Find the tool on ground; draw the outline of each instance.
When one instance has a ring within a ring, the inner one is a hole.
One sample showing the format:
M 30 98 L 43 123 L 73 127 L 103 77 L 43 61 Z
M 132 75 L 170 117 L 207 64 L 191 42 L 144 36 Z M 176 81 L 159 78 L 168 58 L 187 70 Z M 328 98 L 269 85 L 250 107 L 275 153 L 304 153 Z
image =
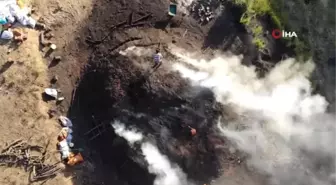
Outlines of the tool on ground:
M 168 11 L 168 15 L 173 17 L 176 16 L 177 12 L 177 4 L 173 3 L 170 3 Z

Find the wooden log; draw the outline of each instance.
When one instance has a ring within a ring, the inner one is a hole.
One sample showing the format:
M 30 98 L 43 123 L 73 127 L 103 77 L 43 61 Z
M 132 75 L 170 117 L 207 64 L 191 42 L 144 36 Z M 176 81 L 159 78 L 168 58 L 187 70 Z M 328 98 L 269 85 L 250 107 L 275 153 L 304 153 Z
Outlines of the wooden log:
M 152 14 L 148 14 L 134 21 L 133 24 L 135 24 L 142 21 L 146 20 L 152 17 Z
M 133 16 L 133 12 L 131 12 L 129 16 L 128 23 L 128 25 L 131 25 L 132 24 Z
M 111 52 L 112 52 L 120 47 L 125 44 L 129 42 L 137 40 L 141 40 L 143 38 L 139 37 L 132 37 L 120 43 L 114 47 L 109 50 Z

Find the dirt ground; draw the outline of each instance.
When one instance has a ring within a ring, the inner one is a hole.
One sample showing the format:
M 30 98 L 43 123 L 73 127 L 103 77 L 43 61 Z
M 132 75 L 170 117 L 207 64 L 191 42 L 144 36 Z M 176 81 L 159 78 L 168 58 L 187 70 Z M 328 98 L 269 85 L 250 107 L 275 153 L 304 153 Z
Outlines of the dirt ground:
M 76 113 L 71 114 L 71 105 L 84 68 L 88 63 L 92 52 L 105 54 L 111 52 L 111 47 L 115 46 L 130 37 L 141 37 L 142 41 L 135 41 L 120 48 L 124 49 L 128 46 L 139 44 L 143 45 L 160 42 L 164 48 L 168 44 L 175 44 L 188 50 L 201 50 L 206 42 L 206 37 L 211 25 L 201 27 L 194 19 L 178 16 L 172 20 L 173 24 L 168 29 L 164 29 L 166 22 L 165 15 L 161 12 L 165 12 L 169 1 L 161 0 L 152 1 L 98 0 L 94 1 L 88 0 L 75 1 L 71 0 L 32 0 L 31 4 L 35 10 L 33 16 L 46 24 L 54 35 L 51 41 L 56 44 L 58 49 L 49 57 L 43 57 L 44 53 L 39 49 L 39 32 L 35 30 L 29 30 L 28 40 L 17 48 L 10 49 L 8 44 L 0 45 L 0 97 L 0 117 L 2 121 L 0 125 L 0 143 L 4 148 L 5 143 L 21 138 L 25 139 L 34 144 L 45 146 L 47 142 L 51 142 L 47 149 L 47 163 L 52 164 L 59 161 L 60 155 L 56 151 L 56 137 L 61 128 L 56 118 L 49 118 L 48 111 L 52 109 L 57 111 L 57 115 L 69 115 L 76 123 L 81 132 L 89 129 L 82 118 L 78 118 Z M 110 168 L 105 169 L 104 161 L 98 160 L 102 154 L 98 154 L 88 147 L 97 143 L 88 142 L 83 133 L 76 133 L 75 129 L 74 137 L 78 136 L 78 147 L 86 150 L 84 163 L 71 169 L 66 169 L 55 178 L 48 180 L 45 184 L 52 185 L 67 184 L 86 185 L 103 184 L 114 179 Z M 109 33 L 109 27 L 127 19 L 130 12 L 134 12 L 134 20 L 151 12 L 154 16 L 150 21 L 156 24 L 139 28 L 132 28 L 116 32 L 102 44 L 94 45 L 88 45 L 87 40 L 98 40 Z M 22 168 L 16 168 L 0 167 L 0 184 L 8 184 L 19 185 L 30 184 L 28 180 L 28 173 Z M 59 79 L 55 86 L 61 89 L 65 99 L 59 105 L 54 101 L 45 102 L 41 95 L 44 89 L 51 86 L 50 79 L 56 75 Z M 63 58 L 59 64 L 54 66 L 51 62 L 52 57 L 58 55 Z M 93 94 L 97 89 L 90 87 Z M 108 136 L 103 139 L 112 139 Z M 212 35 L 211 39 L 216 38 Z
M 50 141 L 47 149 L 46 164 L 53 164 L 60 160 L 59 154 L 56 150 L 56 138 L 61 128 L 56 118 L 49 119 L 48 111 L 56 106 L 56 102 L 51 101 L 47 103 L 43 101 L 42 94 L 45 88 L 50 86 L 49 77 L 53 71 L 47 68 L 51 58 L 43 58 L 43 54 L 40 50 L 39 41 L 39 32 L 35 30 L 25 29 L 28 33 L 28 40 L 18 47 L 11 43 L 3 43 L 0 47 L 0 79 L 1 83 L 0 88 L 0 117 L 1 121 L 0 128 L 0 144 L 2 149 L 6 144 L 21 138 L 28 141 L 29 143 L 39 145 L 44 147 Z M 37 19 L 42 17 L 45 23 L 52 28 L 55 40 L 54 41 L 57 45 L 62 56 L 66 56 L 63 61 L 71 61 L 62 67 L 68 66 L 64 69 L 58 68 L 61 83 L 69 86 L 70 95 L 73 84 L 69 75 L 79 75 L 80 65 L 75 64 L 81 58 L 76 56 L 79 52 L 73 55 L 69 54 L 63 55 L 68 51 L 74 48 L 68 45 L 77 37 L 76 30 L 80 28 L 82 21 L 86 19 L 92 6 L 92 1 L 74 1 L 34 0 L 32 3 L 35 12 L 32 16 Z M 0 184 L 7 185 L 11 184 L 20 185 L 29 184 L 28 173 L 21 167 L 14 168 L 4 167 L 0 167 Z M 46 182 L 46 184 L 72 184 L 72 175 L 65 170 L 55 178 Z M 59 115 L 66 113 L 66 109 L 59 109 Z M 68 89 L 64 89 L 64 95 L 69 94 Z M 64 103 L 68 103 L 68 97 Z M 41 184 L 40 181 L 35 184 Z M 75 66 L 72 68 L 68 67 Z

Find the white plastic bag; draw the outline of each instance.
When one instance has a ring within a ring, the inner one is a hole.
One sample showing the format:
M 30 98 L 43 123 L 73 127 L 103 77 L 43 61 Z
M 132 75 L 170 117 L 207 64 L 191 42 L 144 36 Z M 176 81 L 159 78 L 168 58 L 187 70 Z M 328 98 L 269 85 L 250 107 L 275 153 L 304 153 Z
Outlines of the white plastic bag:
M 58 93 L 56 89 L 50 88 L 46 88 L 45 91 L 46 94 L 56 99 L 57 99 L 57 97 Z
M 66 140 L 62 140 L 64 141 L 59 142 L 59 149 L 61 153 L 61 158 L 64 159 L 68 158 L 70 154 L 70 149 L 68 144 Z
M 72 127 L 73 126 L 72 121 L 68 118 L 64 116 L 60 116 L 59 119 L 63 127 Z

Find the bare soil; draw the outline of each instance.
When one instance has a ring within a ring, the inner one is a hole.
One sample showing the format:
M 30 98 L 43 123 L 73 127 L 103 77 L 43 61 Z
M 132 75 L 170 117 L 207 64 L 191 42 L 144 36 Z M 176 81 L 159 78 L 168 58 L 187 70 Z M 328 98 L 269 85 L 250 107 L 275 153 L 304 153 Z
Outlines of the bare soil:
M 56 149 L 57 136 L 61 128 L 55 117 L 51 120 L 47 112 L 56 106 L 56 101 L 47 102 L 43 101 L 42 93 L 46 87 L 50 86 L 49 80 L 50 72 L 48 65 L 51 58 L 43 58 L 43 54 L 40 50 L 39 37 L 39 32 L 35 30 L 25 29 L 28 33 L 28 40 L 18 47 L 13 43 L 8 43 L 4 42 L 0 47 L 0 99 L 1 103 L 0 108 L 0 116 L 1 120 L 0 131 L 0 148 L 4 148 L 6 144 L 10 143 L 20 138 L 27 141 L 31 144 L 44 147 L 50 142 L 47 149 L 46 160 L 45 164 L 54 164 L 60 160 L 60 156 Z M 91 1 L 82 1 L 78 2 L 68 1 L 48 1 L 36 0 L 31 2 L 35 11 L 33 17 L 37 19 L 43 18 L 46 24 L 53 29 L 54 41 L 57 45 L 60 53 L 67 49 L 72 49 L 67 44 L 76 37 L 75 32 L 82 21 L 87 17 L 91 7 Z M 29 182 L 29 173 L 25 171 L 22 166 L 12 167 L 1 166 L 0 169 L 0 184 L 5 184 L 21 185 L 28 184 L 40 184 L 44 181 L 33 183 Z M 69 84 L 70 92 L 72 88 L 71 80 L 63 77 L 68 76 L 70 70 L 72 75 L 79 74 L 80 65 L 75 65 L 70 61 L 66 70 L 59 69 L 60 83 Z M 61 184 L 72 184 L 72 173 L 68 173 L 68 170 L 64 169 L 58 176 L 43 183 L 52 185 Z M 66 56 L 65 60 L 78 61 L 71 55 L 61 55 Z M 66 109 L 60 109 L 59 115 L 66 114 Z M 57 13 L 55 10 L 61 7 L 62 11 Z M 89 9 L 86 11 L 82 11 L 85 6 Z M 67 94 L 67 89 L 64 89 L 64 94 Z M 69 66 L 75 67 L 69 70 Z

